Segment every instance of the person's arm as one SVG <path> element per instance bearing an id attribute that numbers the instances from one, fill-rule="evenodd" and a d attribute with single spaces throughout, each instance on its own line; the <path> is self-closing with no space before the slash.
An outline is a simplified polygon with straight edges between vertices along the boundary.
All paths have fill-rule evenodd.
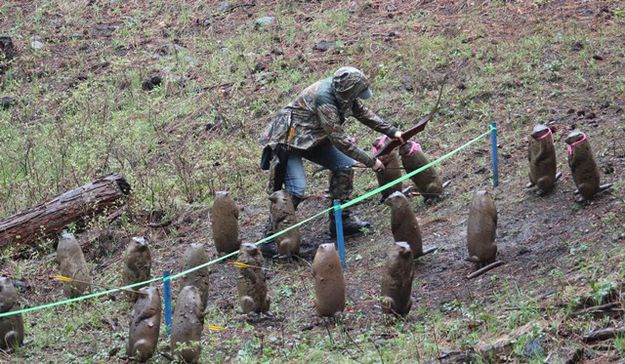
<path id="1" fill-rule="evenodd" d="M 362 104 L 361 100 L 355 99 L 352 109 L 354 117 L 367 126 L 375 131 L 382 133 L 386 135 L 391 138 L 396 137 L 396 133 L 398 130 Z"/>
<path id="2" fill-rule="evenodd" d="M 352 138 L 344 131 L 341 125 L 338 110 L 333 104 L 324 104 L 317 107 L 317 113 L 321 126 L 326 133 L 332 144 L 336 146 L 340 151 L 352 158 L 368 167 L 372 167 L 375 165 L 376 159 L 374 159 L 352 142 Z"/>

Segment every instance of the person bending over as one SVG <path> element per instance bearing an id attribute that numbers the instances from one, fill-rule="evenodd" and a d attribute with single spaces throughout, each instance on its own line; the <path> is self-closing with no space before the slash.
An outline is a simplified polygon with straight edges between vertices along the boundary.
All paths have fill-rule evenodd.
<path id="1" fill-rule="evenodd" d="M 330 170 L 329 189 L 331 199 L 343 202 L 349 199 L 353 189 L 353 167 L 355 160 L 376 171 L 382 171 L 385 167 L 380 160 L 369 155 L 357 146 L 354 139 L 344 131 L 343 126 L 347 119 L 352 116 L 371 129 L 384 134 L 391 138 L 402 138 L 401 132 L 363 105 L 362 101 L 372 96 L 369 80 L 361 70 L 353 67 L 340 67 L 332 77 L 319 80 L 302 91 L 294 100 L 275 115 L 267 127 L 262 139 L 264 146 L 262 168 L 270 170 L 269 193 L 284 188 L 292 197 L 293 203 L 296 209 L 304 196 L 306 184 L 304 168 L 302 159 L 307 159 Z M 368 222 L 359 219 L 348 209 L 342 209 L 344 235 L 352 235 L 370 226 Z M 329 229 L 332 236 L 336 235 L 333 216 L 331 212 Z M 261 246 L 266 251 L 275 249 L 268 243 Z"/>

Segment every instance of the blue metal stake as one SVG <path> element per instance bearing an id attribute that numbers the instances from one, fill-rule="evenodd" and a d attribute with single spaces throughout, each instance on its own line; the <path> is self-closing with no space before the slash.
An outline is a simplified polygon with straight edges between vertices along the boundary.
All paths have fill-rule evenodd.
<path id="1" fill-rule="evenodd" d="M 495 122 L 491 122 L 490 126 L 491 128 L 491 139 L 492 161 L 492 166 L 493 174 L 492 178 L 494 187 L 498 187 L 498 167 L 497 144 L 497 130 Z"/>
<path id="2" fill-rule="evenodd" d="M 346 269 L 346 261 L 345 246 L 343 230 L 342 219 L 342 210 L 339 206 L 340 206 L 340 202 L 338 200 L 334 200 L 333 204 L 335 208 L 334 212 L 335 214 L 335 221 L 337 244 L 342 267 L 345 272 Z"/>
<path id="3" fill-rule="evenodd" d="M 165 305 L 164 304 L 165 311 L 164 311 L 166 327 L 166 333 L 169 338 L 171 331 L 172 320 L 171 303 L 171 292 L 170 279 L 169 277 L 171 272 L 167 271 L 163 273 L 163 284 L 164 290 L 163 290 Z"/>

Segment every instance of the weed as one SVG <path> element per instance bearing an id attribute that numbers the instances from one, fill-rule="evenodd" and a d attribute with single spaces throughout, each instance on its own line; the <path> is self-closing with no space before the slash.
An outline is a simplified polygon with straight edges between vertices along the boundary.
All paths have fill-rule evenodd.
<path id="1" fill-rule="evenodd" d="M 612 10 L 613 15 L 618 18 L 625 18 L 625 9 L 617 8 L 616 8 Z"/>
<path id="2" fill-rule="evenodd" d="M 591 282 L 591 295 L 594 300 L 598 304 L 602 304 L 608 296 L 612 295 L 614 290 L 617 286 L 616 282 L 612 281 L 603 281 L 599 282 Z"/>
<path id="3" fill-rule="evenodd" d="M 625 337 L 621 336 L 617 336 L 614 341 L 614 346 L 617 351 L 620 358 L 625 358 Z"/>

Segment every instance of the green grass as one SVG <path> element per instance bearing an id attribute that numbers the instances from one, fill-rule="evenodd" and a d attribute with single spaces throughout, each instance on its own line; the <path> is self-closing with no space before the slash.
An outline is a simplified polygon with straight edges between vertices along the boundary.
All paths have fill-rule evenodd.
<path id="1" fill-rule="evenodd" d="M 254 170 L 259 148 L 254 140 L 270 115 L 294 93 L 316 78 L 327 76 L 327 71 L 317 75 L 306 72 L 298 66 L 274 59 L 265 71 L 255 75 L 255 82 L 267 88 L 265 92 L 255 93 L 248 102 L 250 73 L 259 57 L 253 55 L 270 53 L 275 35 L 291 39 L 292 21 L 285 19 L 277 30 L 251 32 L 249 24 L 241 24 L 235 33 L 220 44 L 186 36 L 192 45 L 158 58 L 152 66 L 138 68 L 125 57 L 104 53 L 110 64 L 108 72 L 99 75 L 93 74 L 75 87 L 59 93 L 49 93 L 47 83 L 27 81 L 9 73 L 3 86 L 5 92 L 21 94 L 21 103 L 15 110 L 0 112 L 0 137 L 7 150 L 0 159 L 3 216 L 16 212 L 67 188 L 86 182 L 95 176 L 114 171 L 124 174 L 132 183 L 141 209 L 172 208 L 177 200 L 188 202 L 206 201 L 210 184 L 253 195 L 260 190 L 251 186 L 241 186 L 233 179 L 220 180 L 213 177 L 216 171 L 240 170 L 242 181 L 259 174 Z M 461 74 L 469 75 L 464 92 L 448 86 L 443 113 L 448 121 L 464 128 L 479 130 L 488 117 L 495 117 L 490 108 L 499 101 L 500 85 L 520 79 L 529 92 L 542 92 L 543 82 L 557 81 L 563 71 L 570 72 L 568 65 L 576 58 L 588 59 L 589 49 L 544 61 L 542 55 L 553 52 L 554 44 L 562 43 L 566 46 L 579 37 L 575 30 L 573 34 L 535 35 L 522 38 L 520 42 L 506 42 L 482 48 Z M 472 56 L 475 43 L 463 43 L 461 38 L 427 35 L 403 41 L 396 51 L 391 49 L 383 62 L 368 63 L 374 54 L 371 47 L 376 41 L 366 40 L 359 55 L 363 67 L 371 74 L 378 97 L 370 105 L 382 114 L 400 112 L 389 119 L 406 129 L 415 117 L 428 111 L 433 101 L 441 69 L 451 69 L 459 59 Z M 213 124 L 221 119 L 227 129 L 219 134 L 235 135 L 240 157 L 222 164 L 210 173 L 205 171 L 226 155 L 216 137 L 202 136 L 202 125 Z M 332 34 L 345 27 L 348 17 L 343 8 L 325 13 L 307 25 L 314 34 Z M 127 47 L 141 37 L 141 12 L 133 12 L 116 31 L 112 43 L 114 48 Z M 511 126 L 520 127 L 532 122 L 520 109 L 525 106 L 510 93 L 504 92 Z M 163 85 L 152 92 L 143 92 L 140 86 L 148 68 L 169 70 Z M 231 105 L 227 106 L 212 93 L 199 92 L 200 86 L 211 86 L 232 82 Z M 174 80 L 198 68 L 209 84 L 189 80 L 181 90 Z M 593 60 L 581 63 L 575 60 L 580 83 L 599 66 Z M 416 79 L 415 92 L 402 91 L 398 81 L 407 75 Z M 173 140 L 183 147 L 180 155 L 163 149 L 161 143 Z M 459 133 L 451 133 L 439 139 L 454 146 L 465 137 Z M 624 82 L 618 78 L 602 83 L 601 90 L 618 89 Z M 190 16 L 186 7 L 179 18 L 164 18 L 183 23 Z M 43 8 L 38 8 L 34 15 L 35 25 L 45 21 L 38 17 Z M 367 135 L 354 125 L 347 129 L 357 134 Z M 24 27 L 23 23 L 15 22 L 12 33 Z M 50 55 L 34 53 L 35 59 L 44 60 Z M 79 59 L 78 69 L 84 68 L 89 60 Z M 362 144 L 367 145 L 370 139 L 365 137 Z M 473 124 L 460 123 L 463 118 Z M 72 11 L 58 6 L 60 11 Z"/>

